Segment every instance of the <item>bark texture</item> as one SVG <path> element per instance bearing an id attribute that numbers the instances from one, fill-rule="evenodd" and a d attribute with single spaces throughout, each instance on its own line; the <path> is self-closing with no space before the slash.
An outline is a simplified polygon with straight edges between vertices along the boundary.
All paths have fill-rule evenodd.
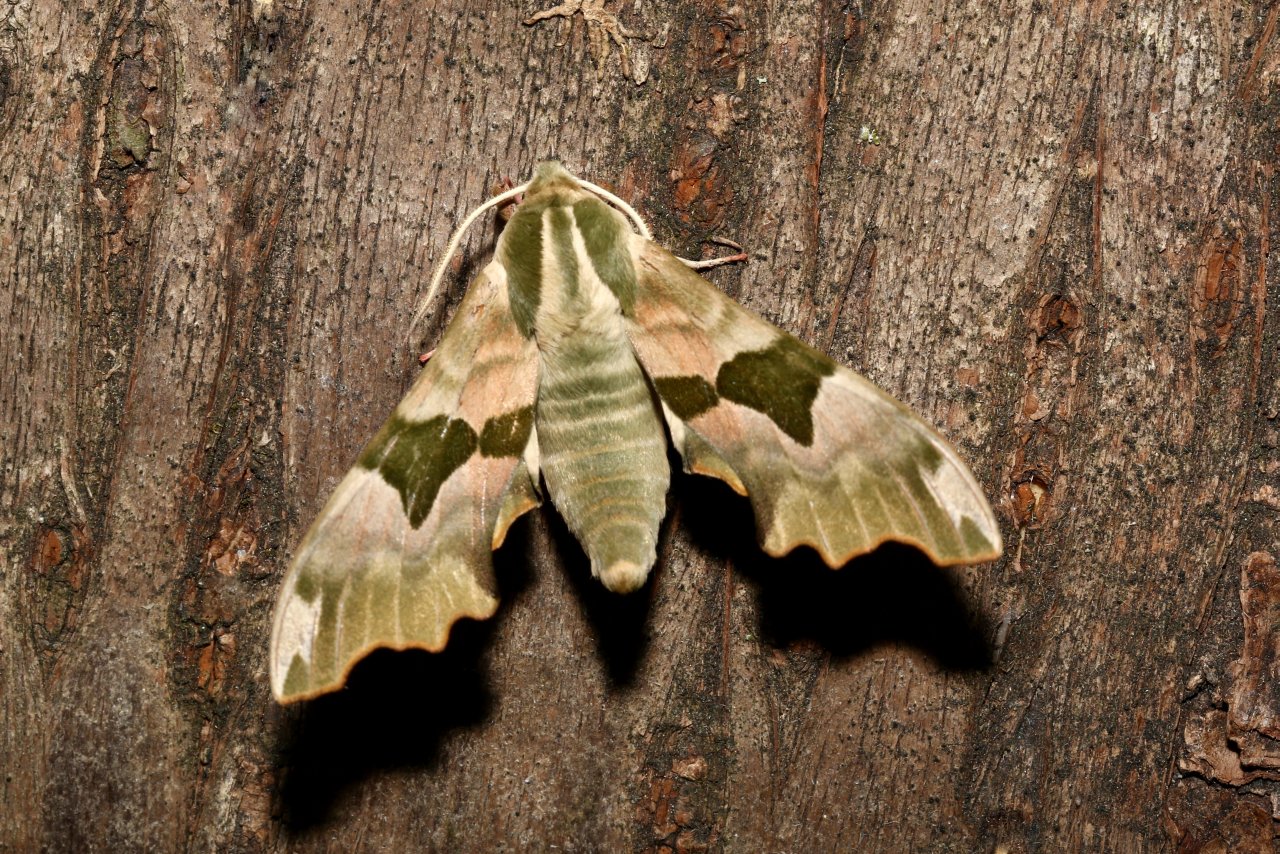
<path id="1" fill-rule="evenodd" d="M 0 18 L 0 462 L 0 851 L 539 850 L 619 851 L 1272 851 L 1280 804 L 1280 316 L 1276 245 L 1280 148 L 1280 3 L 1032 0 L 601 4 L 525 26 L 539 3 L 143 0 L 9 0 Z M 941 572 L 907 548 L 887 548 L 834 574 L 806 553 L 775 562 L 756 549 L 747 504 L 712 482 L 677 477 L 654 582 L 630 599 L 607 595 L 552 512 L 522 522 L 498 557 L 503 607 L 491 622 L 461 625 L 444 654 L 375 654 L 341 694 L 284 711 L 272 703 L 264 672 L 270 611 L 291 547 L 418 370 L 402 331 L 453 226 L 506 175 L 519 180 L 548 156 L 634 202 L 669 247 L 696 256 L 718 235 L 742 242 L 751 261 L 713 273 L 720 288 L 908 401 L 955 442 L 999 508 L 1008 552 L 997 565 Z M 429 348 L 493 239 L 493 221 L 471 235 L 423 341 Z"/>

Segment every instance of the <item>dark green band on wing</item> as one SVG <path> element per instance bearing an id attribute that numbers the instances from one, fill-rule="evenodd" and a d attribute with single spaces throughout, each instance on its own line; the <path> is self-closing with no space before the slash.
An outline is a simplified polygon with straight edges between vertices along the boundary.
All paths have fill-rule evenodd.
<path id="1" fill-rule="evenodd" d="M 501 247 L 501 262 L 507 273 L 509 298 L 512 315 L 520 332 L 526 339 L 532 337 L 534 321 L 541 297 L 543 212 L 547 209 L 545 204 L 526 204 L 519 206 L 503 233 Z"/>
<path id="2" fill-rule="evenodd" d="M 720 396 L 765 414 L 786 434 L 803 446 L 810 446 L 813 441 L 812 405 L 816 398 L 823 378 L 834 374 L 835 366 L 830 360 L 791 337 L 784 335 L 765 349 L 740 353 L 720 367 L 716 381 L 716 389 Z"/>
<path id="3" fill-rule="evenodd" d="M 719 399 L 715 389 L 703 377 L 695 375 L 654 378 L 653 383 L 660 398 L 679 419 L 687 421 L 713 408 Z"/>
<path id="4" fill-rule="evenodd" d="M 582 235 L 586 251 L 599 278 L 612 292 L 619 302 L 624 315 L 631 316 L 634 308 L 636 287 L 635 270 L 624 232 L 624 227 L 615 214 L 600 200 L 593 198 L 581 199 L 573 205 L 574 218 Z"/>
<path id="5" fill-rule="evenodd" d="M 467 422 L 441 415 L 424 422 L 411 422 L 393 415 L 362 454 L 358 462 L 360 466 L 379 473 L 385 481 L 400 493 L 404 509 L 413 528 L 419 527 L 429 514 L 438 491 L 447 478 L 471 457 L 478 445 L 476 433 Z"/>
<path id="6" fill-rule="evenodd" d="M 533 423 L 533 407 L 526 407 L 489 419 L 482 428 L 479 439 L 479 448 L 482 455 L 492 458 L 505 457 L 515 457 L 522 454 L 527 444 Z"/>

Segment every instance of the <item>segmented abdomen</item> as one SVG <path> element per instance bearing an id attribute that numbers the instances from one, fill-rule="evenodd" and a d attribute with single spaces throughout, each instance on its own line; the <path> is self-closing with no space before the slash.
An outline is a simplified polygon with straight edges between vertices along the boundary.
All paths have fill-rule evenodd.
<path id="1" fill-rule="evenodd" d="M 542 370 L 536 410 L 536 421 L 542 473 L 552 500 L 592 561 L 592 570 L 612 591 L 625 592 L 640 587 L 654 561 L 658 527 L 665 512 L 665 496 L 669 482 L 665 434 L 646 381 L 621 330 L 579 329 L 559 341 L 553 352 L 542 352 Z"/>

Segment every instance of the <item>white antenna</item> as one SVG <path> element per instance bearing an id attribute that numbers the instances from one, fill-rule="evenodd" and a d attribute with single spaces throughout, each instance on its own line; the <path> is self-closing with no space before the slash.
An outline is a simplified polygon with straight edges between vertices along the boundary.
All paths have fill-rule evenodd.
<path id="1" fill-rule="evenodd" d="M 615 206 L 628 216 L 635 225 L 640 235 L 647 240 L 652 240 L 652 235 L 643 219 L 629 204 L 610 192 L 590 182 L 575 178 L 579 184 Z"/>
<path id="2" fill-rule="evenodd" d="M 456 229 L 446 247 L 443 255 L 435 268 L 427 294 L 419 303 L 407 332 L 410 336 L 425 314 L 436 294 L 443 278 L 449 262 L 458 249 L 468 229 L 486 211 L 509 200 L 526 191 L 530 182 L 526 182 L 489 199 L 471 212 Z"/>

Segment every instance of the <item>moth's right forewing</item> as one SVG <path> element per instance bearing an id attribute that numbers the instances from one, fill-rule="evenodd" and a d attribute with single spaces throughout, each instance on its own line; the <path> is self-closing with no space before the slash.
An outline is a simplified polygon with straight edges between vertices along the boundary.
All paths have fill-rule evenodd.
<path id="1" fill-rule="evenodd" d="M 429 362 L 395 412 L 362 453 L 304 537 L 284 581 L 275 614 L 270 660 L 272 690 L 281 703 L 311 697 L 340 688 L 353 664 L 377 647 L 443 649 L 453 622 L 463 617 L 486 618 L 497 606 L 491 554 L 516 518 L 540 502 L 528 460 L 536 460 L 532 425 L 538 362 L 533 341 L 521 335 L 512 319 L 503 267 L 491 262 L 472 285 Z"/>

